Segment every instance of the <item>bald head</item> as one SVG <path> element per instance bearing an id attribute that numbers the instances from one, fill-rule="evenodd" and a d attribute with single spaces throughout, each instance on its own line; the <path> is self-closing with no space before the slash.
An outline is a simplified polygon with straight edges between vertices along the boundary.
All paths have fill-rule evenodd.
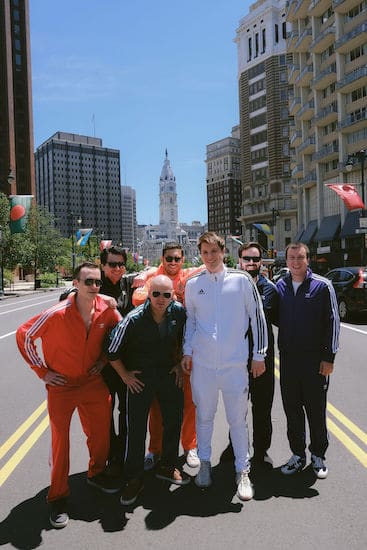
<path id="1" fill-rule="evenodd" d="M 159 275 L 152 278 L 150 283 L 150 287 L 148 295 L 150 299 L 152 312 L 155 318 L 159 318 L 164 316 L 166 310 L 172 299 L 173 291 L 173 284 L 170 278 L 165 275 Z"/>

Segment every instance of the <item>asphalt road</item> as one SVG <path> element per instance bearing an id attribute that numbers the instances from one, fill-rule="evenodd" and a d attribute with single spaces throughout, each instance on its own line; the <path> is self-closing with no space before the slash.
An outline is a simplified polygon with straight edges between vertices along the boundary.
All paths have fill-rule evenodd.
<path id="1" fill-rule="evenodd" d="M 316 480 L 309 467 L 291 479 L 280 474 L 278 467 L 290 457 L 286 436 L 284 416 L 277 382 L 273 414 L 273 440 L 270 453 L 274 461 L 274 470 L 267 472 L 254 472 L 255 498 L 246 504 L 236 498 L 232 466 L 219 464 L 220 454 L 227 444 L 227 430 L 222 404 L 218 409 L 213 440 L 214 485 L 204 493 L 192 485 L 175 489 L 147 474 L 145 492 L 134 507 L 121 507 L 117 495 L 105 496 L 86 485 L 87 450 L 77 415 L 72 422 L 71 446 L 71 509 L 69 526 L 59 531 L 53 530 L 48 521 L 48 510 L 45 500 L 49 479 L 48 459 L 50 442 L 43 384 L 22 360 L 15 343 L 15 330 L 19 324 L 57 301 L 59 291 L 6 299 L 0 302 L 0 361 L 1 367 L 0 408 L 0 545 L 9 548 L 29 549 L 34 548 L 82 550 L 125 548 L 137 550 L 232 549 L 273 550 L 322 548 L 326 550 L 359 550 L 367 547 L 366 512 L 367 482 L 367 450 L 366 359 L 367 327 L 366 320 L 342 325 L 341 344 L 330 386 L 328 414 L 330 445 L 327 455 L 330 476 L 325 480 Z M 195 471 L 185 467 L 194 476 Z"/>

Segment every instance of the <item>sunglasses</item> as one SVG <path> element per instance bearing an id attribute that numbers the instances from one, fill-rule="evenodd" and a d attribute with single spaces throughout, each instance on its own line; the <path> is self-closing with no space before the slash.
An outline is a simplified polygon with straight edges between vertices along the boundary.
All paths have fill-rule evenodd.
<path id="1" fill-rule="evenodd" d="M 167 256 L 163 258 L 169 263 L 173 262 L 173 261 L 177 263 L 181 261 L 182 259 L 182 257 L 175 257 L 171 256 Z"/>
<path id="2" fill-rule="evenodd" d="M 162 295 L 163 295 L 164 298 L 169 299 L 171 298 L 171 294 L 170 292 L 166 292 L 154 291 L 153 290 L 152 295 L 155 299 L 156 298 Z"/>
<path id="3" fill-rule="evenodd" d="M 120 268 L 125 266 L 125 263 L 123 262 L 106 262 L 109 267 L 114 268 L 118 267 Z"/>
<path id="4" fill-rule="evenodd" d="M 242 256 L 241 259 L 246 261 L 249 262 L 252 260 L 255 263 L 260 261 L 262 257 L 258 256 L 253 257 L 249 256 Z"/>
<path id="5" fill-rule="evenodd" d="M 103 283 L 102 280 L 98 279 L 89 278 L 82 280 L 79 280 L 84 283 L 87 286 L 92 286 L 94 285 L 98 287 L 101 287 Z"/>

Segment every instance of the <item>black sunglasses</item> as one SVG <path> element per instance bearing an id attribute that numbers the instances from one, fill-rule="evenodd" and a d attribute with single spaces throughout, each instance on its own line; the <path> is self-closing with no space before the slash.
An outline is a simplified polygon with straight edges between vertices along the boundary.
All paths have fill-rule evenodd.
<path id="1" fill-rule="evenodd" d="M 246 261 L 249 262 L 252 260 L 255 264 L 255 262 L 259 262 L 261 259 L 261 257 L 259 256 L 252 257 L 250 256 L 242 256 L 241 259 Z"/>
<path id="2" fill-rule="evenodd" d="M 173 262 L 173 261 L 177 263 L 181 261 L 182 257 L 179 257 L 167 256 L 163 258 L 169 263 Z"/>
<path id="3" fill-rule="evenodd" d="M 125 263 L 123 262 L 106 262 L 109 267 L 114 268 L 118 267 L 120 268 L 125 266 Z"/>
<path id="4" fill-rule="evenodd" d="M 165 297 L 163 298 L 170 299 L 171 297 L 171 293 L 169 292 L 163 292 L 163 293 L 159 291 L 153 291 L 152 294 L 153 297 L 156 298 L 162 295 Z"/>
<path id="5" fill-rule="evenodd" d="M 87 286 L 92 286 L 94 285 L 98 287 L 101 287 L 103 283 L 100 279 L 87 278 L 83 280 L 79 280 L 82 282 Z"/>

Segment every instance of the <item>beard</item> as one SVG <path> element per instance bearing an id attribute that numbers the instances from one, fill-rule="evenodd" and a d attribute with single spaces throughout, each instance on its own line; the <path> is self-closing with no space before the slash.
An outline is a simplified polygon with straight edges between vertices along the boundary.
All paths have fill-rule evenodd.
<path id="1" fill-rule="evenodd" d="M 252 270 L 248 270 L 247 273 L 252 276 L 251 277 L 255 279 L 259 274 L 260 270 L 258 269 L 254 269 Z"/>

